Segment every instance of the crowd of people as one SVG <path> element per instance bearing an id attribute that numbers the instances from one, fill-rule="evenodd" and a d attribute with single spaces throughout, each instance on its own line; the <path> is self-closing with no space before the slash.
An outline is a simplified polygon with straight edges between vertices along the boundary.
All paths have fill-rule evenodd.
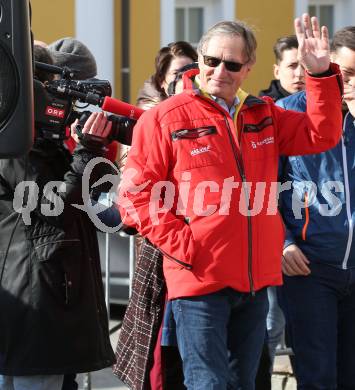
<path id="1" fill-rule="evenodd" d="M 27 156 L 0 160 L 0 311 L 0 390 L 77 390 L 76 374 L 113 366 L 113 372 L 133 390 L 270 390 L 275 352 L 284 334 L 293 354 L 292 363 L 298 389 L 355 389 L 355 248 L 353 244 L 355 181 L 355 25 L 337 30 L 330 43 L 327 27 L 320 27 L 317 19 L 306 14 L 295 20 L 295 35 L 280 37 L 275 44 L 274 81 L 256 97 L 241 89 L 256 61 L 257 43 L 252 29 L 242 21 L 222 21 L 211 27 L 202 37 L 196 50 L 187 42 L 178 41 L 160 49 L 155 60 L 155 73 L 148 78 L 138 94 L 136 105 L 146 110 L 135 126 L 132 144 L 125 161 L 114 218 L 138 234 L 137 257 L 131 295 L 114 354 L 110 342 L 95 226 L 85 212 L 72 205 L 80 204 L 85 165 L 98 157 L 117 160 L 118 144 L 105 142 L 112 125 L 104 112 L 91 113 L 78 138 L 74 121 L 65 140 L 50 140 L 37 134 L 33 148 Z M 35 60 L 70 68 L 78 80 L 97 76 L 96 61 L 88 48 L 74 38 L 64 38 L 50 44 L 34 42 Z M 95 203 L 102 192 L 108 192 L 107 185 L 93 186 L 97 180 L 113 173 L 111 165 L 99 161 L 90 177 L 91 199 Z M 22 191 L 23 203 L 34 203 L 29 222 L 21 218 L 13 200 Z M 42 83 L 52 80 L 54 75 L 38 69 L 34 76 Z M 49 212 L 58 207 L 61 213 Z"/>

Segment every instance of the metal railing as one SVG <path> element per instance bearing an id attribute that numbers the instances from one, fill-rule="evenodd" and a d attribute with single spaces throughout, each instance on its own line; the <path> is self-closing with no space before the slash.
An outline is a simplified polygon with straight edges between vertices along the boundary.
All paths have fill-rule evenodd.
<path id="1" fill-rule="evenodd" d="M 111 254 L 110 247 L 111 233 L 105 233 L 105 299 L 108 318 L 110 321 L 110 284 L 111 262 Z M 129 297 L 131 296 L 132 290 L 132 282 L 134 273 L 135 261 L 135 241 L 136 241 L 134 236 L 129 236 L 129 273 L 128 277 L 129 291 Z M 83 390 L 92 390 L 91 372 L 84 374 L 83 381 Z M 121 326 L 122 322 L 120 322 L 109 330 L 110 335 L 119 330 Z M 122 281 L 127 281 L 122 278 Z"/>

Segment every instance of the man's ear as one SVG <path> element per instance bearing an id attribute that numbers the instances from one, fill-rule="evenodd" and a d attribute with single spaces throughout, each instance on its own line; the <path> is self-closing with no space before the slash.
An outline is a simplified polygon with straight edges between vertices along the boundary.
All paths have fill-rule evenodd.
<path id="1" fill-rule="evenodd" d="M 280 79 L 279 74 L 279 66 L 278 64 L 274 64 L 273 66 L 274 78 L 278 80 Z"/>
<path id="2" fill-rule="evenodd" d="M 246 69 L 248 74 L 251 70 L 252 70 L 255 63 L 254 61 L 254 63 L 250 63 L 246 64 Z"/>

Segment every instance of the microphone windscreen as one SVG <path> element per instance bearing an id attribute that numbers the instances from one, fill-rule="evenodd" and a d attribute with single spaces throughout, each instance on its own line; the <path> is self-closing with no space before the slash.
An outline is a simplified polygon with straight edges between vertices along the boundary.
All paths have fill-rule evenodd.
<path id="1" fill-rule="evenodd" d="M 106 111 L 122 116 L 129 117 L 127 118 L 138 120 L 138 119 L 143 113 L 145 111 L 135 106 L 113 98 L 106 96 L 104 99 L 103 103 L 101 108 L 105 111 Z"/>

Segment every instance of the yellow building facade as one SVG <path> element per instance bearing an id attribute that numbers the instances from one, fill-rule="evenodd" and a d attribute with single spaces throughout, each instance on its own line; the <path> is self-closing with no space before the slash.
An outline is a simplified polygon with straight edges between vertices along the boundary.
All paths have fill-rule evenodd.
<path id="1" fill-rule="evenodd" d="M 312 3 L 317 11 L 322 0 L 274 0 L 270 1 L 260 0 L 146 0 L 31 0 L 33 13 L 32 26 L 35 38 L 48 43 L 65 36 L 73 36 L 84 41 L 93 52 L 98 62 L 99 73 L 98 77 L 108 78 L 113 84 L 115 97 L 127 100 L 134 104 L 139 89 L 143 83 L 153 72 L 155 55 L 161 46 L 180 37 L 184 28 L 188 36 L 194 37 L 203 32 L 213 23 L 223 19 L 242 19 L 253 27 L 258 41 L 257 62 L 243 88 L 251 93 L 257 94 L 259 90 L 267 87 L 273 76 L 272 69 L 274 58 L 272 48 L 275 40 L 281 36 L 293 33 L 293 19 L 298 12 L 306 12 Z M 204 19 L 199 31 L 195 25 Z M 187 21 L 185 26 L 180 26 L 184 17 Z M 343 2 L 348 0 L 338 0 L 333 7 Z M 339 15 L 338 11 L 334 8 L 334 15 Z M 104 74 L 100 74 L 100 69 L 105 69 Z M 341 24 L 338 19 L 337 24 Z"/>

